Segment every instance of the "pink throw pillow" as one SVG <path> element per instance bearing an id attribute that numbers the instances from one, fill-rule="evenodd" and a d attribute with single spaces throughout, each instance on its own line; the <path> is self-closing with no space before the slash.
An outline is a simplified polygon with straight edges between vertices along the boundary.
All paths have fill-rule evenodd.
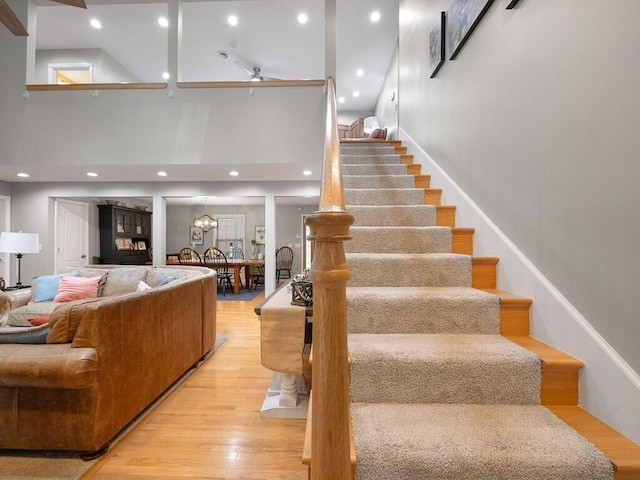
<path id="1" fill-rule="evenodd" d="M 50 315 L 46 314 L 42 315 L 28 319 L 29 323 L 34 326 L 40 326 L 49 322 L 49 319 Z"/>
<path id="2" fill-rule="evenodd" d="M 95 277 L 61 277 L 58 292 L 54 299 L 54 302 L 65 302 L 82 299 L 93 298 L 97 298 L 97 291 L 101 276 Z"/>

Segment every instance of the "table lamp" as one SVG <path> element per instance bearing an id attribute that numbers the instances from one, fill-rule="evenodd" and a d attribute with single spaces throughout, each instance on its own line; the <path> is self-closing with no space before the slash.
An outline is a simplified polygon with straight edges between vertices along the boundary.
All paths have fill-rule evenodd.
<path id="1" fill-rule="evenodd" d="M 23 288 L 21 281 L 21 259 L 23 254 L 34 253 L 39 253 L 39 235 L 36 233 L 10 232 L 2 232 L 0 235 L 0 253 L 15 253 L 18 261 L 17 274 L 17 282 L 14 288 Z"/>

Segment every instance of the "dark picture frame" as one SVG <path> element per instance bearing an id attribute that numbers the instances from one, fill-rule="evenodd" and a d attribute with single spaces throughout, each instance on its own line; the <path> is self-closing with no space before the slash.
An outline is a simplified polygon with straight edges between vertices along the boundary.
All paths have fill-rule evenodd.
<path id="1" fill-rule="evenodd" d="M 520 0 L 511 0 L 506 7 L 506 9 L 512 9 L 516 6 L 519 1 Z"/>
<path id="2" fill-rule="evenodd" d="M 202 229 L 198 227 L 192 226 L 190 228 L 190 242 L 188 243 L 195 245 L 203 245 L 204 243 L 204 233 Z"/>
<path id="3" fill-rule="evenodd" d="M 449 59 L 453 60 L 457 55 L 493 2 L 495 0 L 454 0 L 446 16 L 447 21 L 446 24 L 447 49 L 450 55 Z"/>
<path id="4" fill-rule="evenodd" d="M 430 78 L 434 78 L 445 60 L 445 52 L 446 12 L 442 11 L 439 20 L 436 25 L 431 31 L 429 37 L 430 67 Z"/>

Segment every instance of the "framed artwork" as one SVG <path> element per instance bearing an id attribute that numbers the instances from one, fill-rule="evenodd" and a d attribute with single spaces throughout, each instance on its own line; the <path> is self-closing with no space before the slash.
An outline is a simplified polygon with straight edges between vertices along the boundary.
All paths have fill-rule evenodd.
<path id="1" fill-rule="evenodd" d="M 204 233 L 202 229 L 198 227 L 192 226 L 190 228 L 190 244 L 199 245 L 205 244 L 204 243 Z"/>
<path id="2" fill-rule="evenodd" d="M 506 9 L 513 9 L 515 7 L 519 0 L 511 0 L 506 7 Z"/>
<path id="3" fill-rule="evenodd" d="M 446 16 L 447 20 L 446 27 L 447 49 L 450 55 L 450 60 L 454 59 L 494 0 L 454 0 Z"/>
<path id="4" fill-rule="evenodd" d="M 444 49 L 446 25 L 446 12 L 443 11 L 435 27 L 431 30 L 429 38 L 430 66 L 430 78 L 434 78 L 436 74 L 444 62 L 445 60 L 445 49 Z"/>
<path id="5" fill-rule="evenodd" d="M 131 238 L 116 238 L 115 241 L 116 249 L 119 250 L 132 250 L 133 248 L 133 243 Z"/>
<path id="6" fill-rule="evenodd" d="M 256 244 L 260 244 L 261 245 L 265 244 L 265 226 L 255 226 L 255 236 Z"/>

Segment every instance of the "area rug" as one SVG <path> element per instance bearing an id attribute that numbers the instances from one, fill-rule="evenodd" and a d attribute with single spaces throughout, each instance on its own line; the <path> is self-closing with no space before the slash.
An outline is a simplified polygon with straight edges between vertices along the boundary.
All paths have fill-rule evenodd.
<path id="1" fill-rule="evenodd" d="M 240 291 L 237 295 L 232 292 L 227 292 L 226 295 L 222 295 L 222 293 L 218 292 L 217 299 L 219 301 L 248 301 L 252 300 L 262 293 L 264 293 L 264 289 L 248 290 L 245 289 Z"/>
<path id="2" fill-rule="evenodd" d="M 0 480 L 77 480 L 90 469 L 98 460 L 88 461 L 81 460 L 78 452 L 70 451 L 33 451 L 0 449 Z M 190 369 L 160 396 L 127 425 L 111 442 L 111 449 L 130 431 L 134 428 L 136 424 L 148 414 L 172 392 L 186 380 L 196 369 Z M 217 349 L 231 337 L 230 333 L 218 332 L 212 352 L 208 356 L 212 355 Z"/>

